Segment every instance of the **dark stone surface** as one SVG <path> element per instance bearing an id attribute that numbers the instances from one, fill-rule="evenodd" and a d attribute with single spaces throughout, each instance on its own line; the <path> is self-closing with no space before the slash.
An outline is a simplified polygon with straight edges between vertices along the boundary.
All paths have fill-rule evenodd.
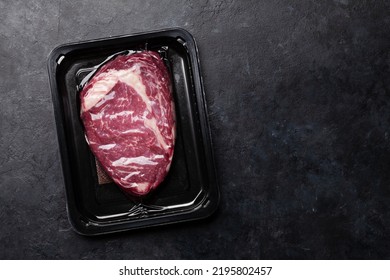
<path id="1" fill-rule="evenodd" d="M 307 1 L 153 1 L 8 1 L 0 0 L 0 258 L 5 259 L 79 259 L 149 259 L 153 258 L 224 259 L 228 258 L 319 259 L 390 258 L 390 5 L 388 1 L 323 1 L 319 0 Z M 222 196 L 219 210 L 212 218 L 204 221 L 91 238 L 82 237 L 72 231 L 66 217 L 64 189 L 45 59 L 57 44 L 177 26 L 185 28 L 195 36 L 199 47 Z"/>

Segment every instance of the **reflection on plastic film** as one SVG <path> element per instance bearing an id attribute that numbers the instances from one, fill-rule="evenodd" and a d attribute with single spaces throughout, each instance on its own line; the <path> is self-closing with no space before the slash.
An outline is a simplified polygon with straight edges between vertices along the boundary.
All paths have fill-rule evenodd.
<path id="1" fill-rule="evenodd" d="M 202 205 L 208 196 L 202 194 L 204 193 L 203 188 L 198 194 L 192 201 L 185 203 L 181 204 L 164 206 L 150 205 L 145 205 L 141 203 L 138 204 L 133 206 L 130 210 L 124 213 L 120 213 L 111 215 L 99 216 L 95 216 L 99 219 L 108 219 L 122 217 L 132 217 L 139 216 L 144 217 L 148 215 L 150 213 L 161 212 L 163 211 L 175 209 L 188 207 L 194 205 L 199 198 L 203 195 L 202 200 L 198 203 L 198 205 Z"/>

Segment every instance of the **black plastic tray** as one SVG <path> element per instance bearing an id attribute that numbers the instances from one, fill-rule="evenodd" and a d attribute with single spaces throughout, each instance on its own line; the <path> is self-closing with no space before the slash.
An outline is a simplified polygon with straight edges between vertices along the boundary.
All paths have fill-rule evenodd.
<path id="1" fill-rule="evenodd" d="M 197 51 L 197 47 L 193 38 L 188 32 L 182 29 L 169 29 L 153 32 L 101 39 L 59 46 L 52 51 L 48 60 L 48 68 L 53 102 L 67 198 L 67 207 L 69 219 L 74 229 L 79 233 L 85 235 L 94 235 L 204 218 L 212 214 L 218 206 L 219 194 L 216 178 L 206 107 Z M 173 160 L 170 171 L 162 184 L 150 195 L 142 199 L 128 198 L 114 183 L 99 185 L 97 175 L 95 160 L 85 140 L 81 121 L 79 115 L 79 101 L 77 87 L 80 73 L 84 73 L 113 54 L 126 50 L 140 50 L 146 48 L 151 50 L 166 49 L 165 55 L 171 74 L 173 85 L 173 93 L 176 107 L 177 135 Z"/>

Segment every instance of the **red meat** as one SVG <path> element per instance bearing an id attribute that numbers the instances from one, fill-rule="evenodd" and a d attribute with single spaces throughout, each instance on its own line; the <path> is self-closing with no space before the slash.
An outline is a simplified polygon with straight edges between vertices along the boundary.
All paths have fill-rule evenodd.
<path id="1" fill-rule="evenodd" d="M 145 195 L 155 188 L 162 182 L 169 170 L 173 156 L 175 136 L 175 130 L 174 105 L 172 95 L 172 89 L 168 71 L 158 53 L 151 51 L 145 51 L 126 55 L 120 55 L 103 65 L 86 85 L 80 93 L 81 103 L 81 116 L 84 126 L 86 139 L 93 153 L 110 177 L 126 192 L 137 195 Z"/>

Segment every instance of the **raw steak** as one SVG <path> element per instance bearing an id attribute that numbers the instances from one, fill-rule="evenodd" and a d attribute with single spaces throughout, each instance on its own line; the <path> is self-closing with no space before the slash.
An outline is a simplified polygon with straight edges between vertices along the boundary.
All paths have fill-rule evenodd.
<path id="1" fill-rule="evenodd" d="M 84 125 L 86 139 L 93 153 L 110 177 L 126 192 L 137 195 L 145 195 L 161 183 L 169 170 L 173 155 L 175 135 L 174 105 L 172 96 L 170 79 L 167 69 L 158 53 L 151 51 L 145 51 L 126 55 L 120 55 L 103 65 L 86 85 L 80 93 L 81 103 L 81 118 Z"/>

